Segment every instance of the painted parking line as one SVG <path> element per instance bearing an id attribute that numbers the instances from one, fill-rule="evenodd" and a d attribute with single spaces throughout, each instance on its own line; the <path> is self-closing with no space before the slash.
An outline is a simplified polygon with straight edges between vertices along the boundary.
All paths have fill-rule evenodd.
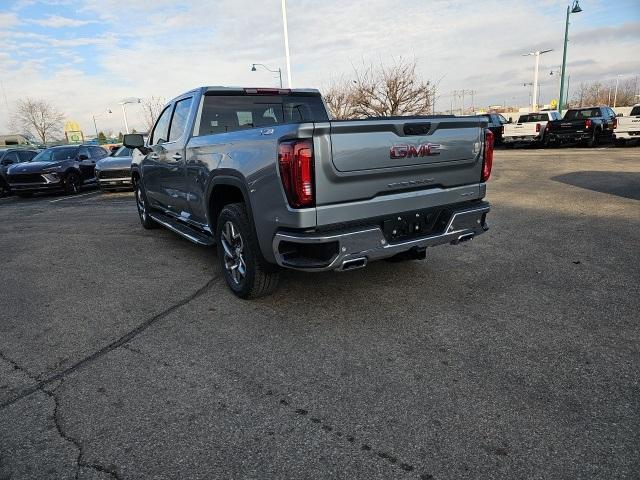
<path id="1" fill-rule="evenodd" d="M 90 195 L 93 195 L 100 192 L 92 191 L 94 192 L 89 192 L 84 194 L 76 195 L 65 197 L 59 198 L 54 200 L 50 200 L 49 203 L 54 203 L 66 200 L 70 200 L 73 199 Z"/>

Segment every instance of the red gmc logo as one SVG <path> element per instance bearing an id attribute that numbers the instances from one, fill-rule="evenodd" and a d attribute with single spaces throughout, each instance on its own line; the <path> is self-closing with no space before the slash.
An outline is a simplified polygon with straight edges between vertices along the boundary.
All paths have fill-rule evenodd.
<path id="1" fill-rule="evenodd" d="M 439 150 L 440 146 L 439 144 L 429 144 L 411 145 L 395 145 L 390 148 L 390 158 L 395 159 L 418 157 L 432 156 L 441 154 Z"/>

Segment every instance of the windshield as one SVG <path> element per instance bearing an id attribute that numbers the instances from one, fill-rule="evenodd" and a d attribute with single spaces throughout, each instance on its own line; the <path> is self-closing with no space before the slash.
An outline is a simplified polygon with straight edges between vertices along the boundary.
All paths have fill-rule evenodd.
<path id="1" fill-rule="evenodd" d="M 77 147 L 68 147 L 66 148 L 50 148 L 45 150 L 41 152 L 33 158 L 32 162 L 56 162 L 61 161 L 66 159 L 70 159 L 75 157 L 77 153 Z"/>
<path id="2" fill-rule="evenodd" d="M 127 157 L 132 155 L 131 153 L 131 149 L 128 148 L 124 146 L 121 146 L 121 147 L 110 155 L 112 157 Z"/>
<path id="3" fill-rule="evenodd" d="M 580 119 L 584 119 L 596 117 L 600 116 L 600 108 L 586 108 L 588 109 L 571 110 L 567 111 L 564 117 L 565 120 Z"/>

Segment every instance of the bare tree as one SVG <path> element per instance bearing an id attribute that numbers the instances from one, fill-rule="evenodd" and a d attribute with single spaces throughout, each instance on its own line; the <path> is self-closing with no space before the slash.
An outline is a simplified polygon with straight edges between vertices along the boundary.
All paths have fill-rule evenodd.
<path id="1" fill-rule="evenodd" d="M 423 81 L 416 72 L 417 64 L 415 60 L 409 61 L 399 58 L 390 66 L 381 65 L 375 68 L 371 63 L 361 71 L 356 71 L 355 88 L 355 110 L 357 114 L 368 117 L 373 116 L 416 115 L 430 113 L 432 101 L 435 95 L 435 89 L 429 80 Z"/>
<path id="2" fill-rule="evenodd" d="M 323 93 L 323 97 L 333 119 L 351 119 L 356 117 L 355 110 L 355 91 L 353 82 L 344 78 L 338 80 L 334 80 Z"/>
<path id="3" fill-rule="evenodd" d="M 141 105 L 143 114 L 143 121 L 144 127 L 148 133 L 151 131 L 166 102 L 163 97 L 159 97 L 151 96 L 141 101 Z"/>
<path id="4" fill-rule="evenodd" d="M 43 99 L 24 98 L 17 100 L 15 109 L 12 115 L 11 122 L 11 127 L 22 133 L 26 133 L 39 140 L 44 144 L 54 136 L 61 133 L 63 124 L 64 116 L 55 106 Z"/>
<path id="5" fill-rule="evenodd" d="M 610 80 L 605 83 L 600 81 L 586 82 L 582 82 L 574 93 L 569 106 L 574 107 L 602 105 L 608 105 L 613 106 L 614 100 L 617 106 L 631 106 L 638 101 L 636 97 L 636 79 L 628 79 L 619 82 L 616 97 L 616 80 Z"/>
<path id="6" fill-rule="evenodd" d="M 434 101 L 437 97 L 437 89 L 435 84 L 428 80 L 422 80 L 417 73 L 417 64 L 416 60 L 408 61 L 401 58 L 394 61 L 391 66 L 367 64 L 361 70 L 354 69 L 354 79 L 341 78 L 331 83 L 324 93 L 324 98 L 333 117 L 337 119 L 346 119 L 362 117 L 404 115 L 418 115 L 431 113 Z"/>

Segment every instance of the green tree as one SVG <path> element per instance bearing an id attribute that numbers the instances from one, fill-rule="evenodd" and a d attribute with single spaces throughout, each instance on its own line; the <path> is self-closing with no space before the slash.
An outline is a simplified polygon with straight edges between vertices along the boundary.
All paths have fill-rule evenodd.
<path id="1" fill-rule="evenodd" d="M 118 143 L 122 143 L 123 141 L 123 133 L 121 132 L 119 132 L 118 137 Z"/>
<path id="2" fill-rule="evenodd" d="M 135 133 L 133 134 L 137 133 L 136 129 L 134 127 L 131 132 L 131 133 Z"/>
<path id="3" fill-rule="evenodd" d="M 104 133 L 104 132 L 100 131 L 98 135 L 98 143 L 101 144 L 105 144 L 107 141 L 107 139 Z"/>

